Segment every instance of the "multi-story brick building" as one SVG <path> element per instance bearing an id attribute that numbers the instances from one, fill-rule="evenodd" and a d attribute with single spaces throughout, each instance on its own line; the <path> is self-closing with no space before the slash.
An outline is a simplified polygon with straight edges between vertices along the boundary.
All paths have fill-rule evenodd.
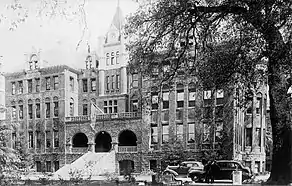
<path id="1" fill-rule="evenodd" d="M 180 74 L 167 84 L 160 86 L 153 86 L 155 79 L 144 79 L 138 74 L 129 72 L 127 68 L 128 60 L 122 29 L 124 23 L 119 6 L 110 27 L 105 37 L 99 39 L 99 49 L 95 52 L 89 51 L 84 58 L 84 68 L 78 71 L 66 66 L 43 67 L 39 54 L 28 55 L 27 68 L 21 72 L 6 74 L 5 88 L 6 92 L 7 121 L 18 124 L 10 135 L 12 148 L 16 146 L 21 134 L 25 135 L 27 149 L 33 154 L 37 171 L 54 171 L 66 164 L 72 163 L 88 151 L 102 154 L 114 151 L 115 167 L 116 172 L 122 173 L 129 168 L 133 168 L 135 172 L 140 172 L 145 169 L 156 169 L 162 166 L 162 154 L 171 153 L 168 148 L 180 144 L 185 157 L 201 160 L 203 153 L 221 149 L 219 152 L 227 154 L 224 158 L 241 160 L 255 172 L 260 172 L 264 170 L 265 152 L 264 137 L 265 133 L 266 91 L 264 86 L 250 98 L 248 108 L 242 108 L 237 105 L 238 99 L 236 86 L 227 87 L 219 90 L 199 88 L 193 76 Z"/>

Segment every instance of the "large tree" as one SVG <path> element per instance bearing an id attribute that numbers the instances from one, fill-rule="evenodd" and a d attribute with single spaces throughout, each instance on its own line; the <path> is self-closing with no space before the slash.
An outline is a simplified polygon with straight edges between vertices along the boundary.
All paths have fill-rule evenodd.
<path id="1" fill-rule="evenodd" d="M 248 90 L 252 90 L 258 87 L 257 80 L 262 77 L 267 80 L 269 86 L 270 108 L 270 118 L 272 127 L 273 149 L 273 159 L 271 175 L 269 181 L 273 183 L 287 183 L 292 182 L 291 143 L 292 145 L 291 121 L 289 115 L 290 95 L 286 93 L 292 82 L 290 77 L 291 67 L 291 47 L 292 1 L 282 0 L 177 0 L 173 1 L 165 0 L 158 0 L 146 5 L 142 6 L 135 14 L 129 17 L 126 32 L 129 37 L 130 65 L 145 75 L 151 75 L 154 69 L 168 65 L 167 72 L 161 76 L 160 82 L 167 81 L 176 75 L 182 67 L 186 73 L 194 73 L 201 82 L 202 86 L 210 85 L 214 87 L 227 86 L 235 83 Z M 259 64 L 266 64 L 266 69 L 259 73 Z"/>

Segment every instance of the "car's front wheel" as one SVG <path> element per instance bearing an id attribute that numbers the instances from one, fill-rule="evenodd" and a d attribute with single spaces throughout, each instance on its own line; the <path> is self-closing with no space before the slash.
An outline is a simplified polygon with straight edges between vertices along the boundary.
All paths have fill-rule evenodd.
<path id="1" fill-rule="evenodd" d="M 197 182 L 203 182 L 202 177 L 201 175 L 193 174 L 188 177 L 190 177 L 192 181 Z"/>

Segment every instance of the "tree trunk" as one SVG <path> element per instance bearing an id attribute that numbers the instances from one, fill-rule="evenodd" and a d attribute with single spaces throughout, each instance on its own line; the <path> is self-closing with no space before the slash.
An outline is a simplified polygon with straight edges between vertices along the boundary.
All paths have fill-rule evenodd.
<path id="1" fill-rule="evenodd" d="M 277 31 L 276 33 L 269 42 L 269 52 L 268 74 L 269 72 L 268 81 L 269 86 L 270 106 L 270 116 L 272 128 L 273 146 L 272 168 L 271 175 L 267 183 L 276 184 L 286 184 L 292 182 L 291 177 L 291 138 L 291 128 L 290 105 L 292 101 L 290 97 L 287 93 L 289 86 L 286 79 L 285 75 L 283 72 L 281 63 L 284 58 L 285 49 L 285 45 L 281 37 Z"/>

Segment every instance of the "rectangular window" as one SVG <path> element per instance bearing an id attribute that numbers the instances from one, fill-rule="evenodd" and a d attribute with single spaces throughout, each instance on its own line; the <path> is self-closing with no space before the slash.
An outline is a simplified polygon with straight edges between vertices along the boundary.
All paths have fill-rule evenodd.
<path id="1" fill-rule="evenodd" d="M 83 105 L 83 115 L 88 115 L 88 104 L 86 103 L 84 104 Z"/>
<path id="2" fill-rule="evenodd" d="M 256 101 L 256 114 L 260 114 L 261 111 L 262 99 L 261 97 L 258 97 Z"/>
<path id="3" fill-rule="evenodd" d="M 108 105 L 109 105 L 108 109 L 108 113 L 112 113 L 112 101 L 110 100 Z"/>
<path id="4" fill-rule="evenodd" d="M 29 119 L 32 119 L 33 117 L 33 105 L 32 104 L 28 104 L 28 113 Z"/>
<path id="5" fill-rule="evenodd" d="M 50 131 L 46 131 L 46 147 L 49 148 L 51 147 L 51 132 Z"/>
<path id="6" fill-rule="evenodd" d="M 168 109 L 169 107 L 169 92 L 163 92 L 163 109 Z"/>
<path id="7" fill-rule="evenodd" d="M 54 117 L 58 117 L 59 113 L 59 106 L 58 101 L 55 101 L 53 102 L 54 106 Z"/>
<path id="8" fill-rule="evenodd" d="M 247 98 L 247 105 L 246 114 L 252 114 L 253 106 L 253 99 L 254 98 L 251 97 Z"/>
<path id="9" fill-rule="evenodd" d="M 12 95 L 15 95 L 16 91 L 16 86 L 15 82 L 13 82 L 11 83 L 12 89 Z"/>
<path id="10" fill-rule="evenodd" d="M 92 92 L 96 91 L 96 79 L 94 78 L 92 79 L 91 80 L 91 90 Z"/>
<path id="11" fill-rule="evenodd" d="M 70 82 L 70 91 L 73 92 L 74 92 L 74 78 L 70 76 L 69 80 Z"/>
<path id="12" fill-rule="evenodd" d="M 40 131 L 36 131 L 36 148 L 39 149 L 41 148 L 41 140 Z"/>
<path id="13" fill-rule="evenodd" d="M 28 80 L 27 79 L 28 87 L 28 93 L 32 93 L 32 87 L 33 87 L 32 83 L 32 79 Z"/>
<path id="14" fill-rule="evenodd" d="M 58 76 L 54 76 L 53 78 L 53 82 L 54 88 L 53 86 L 54 90 L 57 90 L 59 86 L 59 80 Z"/>
<path id="15" fill-rule="evenodd" d="M 88 83 L 87 80 L 88 79 L 83 79 L 82 82 L 83 88 L 83 92 L 88 92 L 88 84 L 86 83 Z"/>
<path id="16" fill-rule="evenodd" d="M 169 139 L 169 125 L 163 125 L 162 128 L 162 142 L 164 143 L 168 143 Z"/>
<path id="17" fill-rule="evenodd" d="M 151 128 L 151 144 L 157 144 L 158 142 L 158 130 L 157 125 L 152 125 Z"/>
<path id="18" fill-rule="evenodd" d="M 169 110 L 165 110 L 161 112 L 162 120 L 162 122 L 169 122 Z"/>
<path id="19" fill-rule="evenodd" d="M 19 90 L 18 93 L 21 94 L 23 94 L 23 81 L 19 81 L 18 84 L 19 88 L 18 86 Z"/>
<path id="20" fill-rule="evenodd" d="M 50 78 L 51 77 L 47 77 L 45 78 L 46 84 L 46 90 L 50 90 L 51 85 Z"/>
<path id="21" fill-rule="evenodd" d="M 212 107 L 206 107 L 204 108 L 203 109 L 204 119 L 211 119 L 213 115 L 213 111 Z"/>
<path id="22" fill-rule="evenodd" d="M 38 172 L 42 172 L 41 166 L 41 162 L 40 161 L 36 161 L 36 171 Z"/>
<path id="23" fill-rule="evenodd" d="M 188 111 L 188 121 L 194 121 L 196 117 L 196 113 L 197 115 L 195 108 L 189 108 Z"/>
<path id="24" fill-rule="evenodd" d="M 118 107 L 117 100 L 114 100 L 113 108 L 113 112 L 116 113 L 118 113 Z"/>
<path id="25" fill-rule="evenodd" d="M 106 88 L 107 92 L 110 88 L 109 85 L 110 87 L 109 76 L 106 76 Z"/>
<path id="26" fill-rule="evenodd" d="M 119 90 L 120 88 L 120 76 L 118 75 L 116 75 L 116 89 Z"/>
<path id="27" fill-rule="evenodd" d="M 54 161 L 54 171 L 60 170 L 59 169 L 59 161 Z"/>
<path id="28" fill-rule="evenodd" d="M 245 139 L 246 143 L 245 145 L 248 146 L 252 146 L 252 128 L 248 128 L 244 129 L 246 130 L 246 141 Z"/>
<path id="29" fill-rule="evenodd" d="M 195 141 L 195 124 L 193 123 L 189 123 L 188 126 L 188 143 L 194 143 Z"/>
<path id="30" fill-rule="evenodd" d="M 177 90 L 177 108 L 183 108 L 184 106 L 184 90 Z"/>
<path id="31" fill-rule="evenodd" d="M 133 100 L 130 102 L 132 102 L 131 106 L 132 104 L 132 112 L 138 112 L 139 110 L 138 104 L 138 100 Z"/>
<path id="32" fill-rule="evenodd" d="M 152 109 L 156 109 L 154 110 L 158 109 L 158 93 L 152 93 L 152 100 L 151 98 L 152 102 Z"/>
<path id="33" fill-rule="evenodd" d="M 51 161 L 46 161 L 46 172 L 51 172 Z"/>
<path id="34" fill-rule="evenodd" d="M 188 107 L 194 107 L 195 106 L 196 92 L 191 89 L 189 91 L 189 96 L 188 100 L 189 98 L 188 103 Z"/>
<path id="35" fill-rule="evenodd" d="M 216 105 L 220 105 L 224 104 L 224 93 L 223 89 L 220 89 L 216 91 Z"/>
<path id="36" fill-rule="evenodd" d="M 212 91 L 211 90 L 207 90 L 205 91 L 204 92 L 203 98 L 204 100 L 204 105 L 207 106 L 211 104 L 212 102 L 212 98 L 211 100 L 212 96 Z"/>
<path id="37" fill-rule="evenodd" d="M 59 134 L 58 130 L 54 130 L 53 132 L 54 138 L 54 147 L 59 147 Z"/>
<path id="38" fill-rule="evenodd" d="M 40 103 L 36 103 L 36 118 L 40 118 Z"/>
<path id="39" fill-rule="evenodd" d="M 115 77 L 116 76 L 112 75 L 111 87 L 112 91 L 115 87 Z"/>
<path id="40" fill-rule="evenodd" d="M 176 112 L 176 120 L 178 121 L 182 121 L 183 119 L 183 109 L 177 109 Z"/>
<path id="41" fill-rule="evenodd" d="M 177 140 L 182 142 L 183 140 L 183 125 L 184 124 L 180 123 L 176 125 L 176 134 Z"/>
<path id="42" fill-rule="evenodd" d="M 137 86 L 138 88 L 138 74 L 133 74 L 132 77 L 132 87 L 136 88 Z"/>
<path id="43" fill-rule="evenodd" d="M 46 118 L 50 118 L 50 103 L 46 102 L 48 103 L 45 103 L 46 107 Z"/>
<path id="44" fill-rule="evenodd" d="M 12 119 L 15 120 L 16 120 L 17 115 L 16 112 L 17 114 L 16 110 L 16 106 L 12 106 Z"/>
<path id="45" fill-rule="evenodd" d="M 28 144 L 29 148 L 33 148 L 34 146 L 34 142 L 33 133 L 34 132 L 30 131 L 28 133 Z"/>
<path id="46" fill-rule="evenodd" d="M 216 119 L 222 119 L 223 117 L 223 110 L 224 110 L 223 106 L 216 106 L 215 111 L 215 115 Z"/>
<path id="47" fill-rule="evenodd" d="M 40 79 L 38 78 L 35 79 L 36 92 L 40 92 Z"/>

